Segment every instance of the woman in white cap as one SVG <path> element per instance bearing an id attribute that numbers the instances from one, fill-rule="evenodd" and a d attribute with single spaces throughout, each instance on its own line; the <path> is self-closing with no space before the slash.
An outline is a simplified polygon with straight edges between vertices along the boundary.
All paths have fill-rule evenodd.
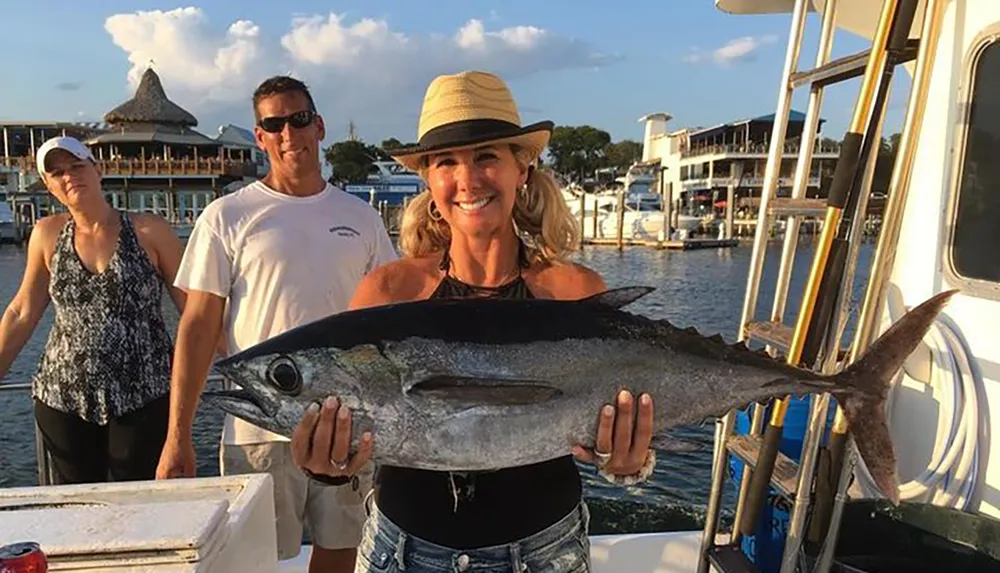
<path id="1" fill-rule="evenodd" d="M 504 81 L 491 74 L 473 71 L 437 77 L 427 89 L 418 129 L 419 144 L 387 151 L 399 162 L 422 175 L 429 188 L 410 203 L 403 217 L 399 242 L 404 258 L 373 271 L 360 283 L 351 306 L 355 308 L 431 298 L 492 296 L 515 298 L 578 299 L 606 290 L 605 281 L 594 271 L 565 260 L 578 242 L 578 228 L 552 176 L 535 166 L 554 125 L 546 121 L 522 127 L 514 101 Z M 535 465 L 481 473 L 459 474 L 379 466 L 374 502 L 358 553 L 356 571 L 589 571 L 588 512 L 582 498 L 582 484 L 572 455 Z M 635 397 L 623 392 L 615 409 L 608 404 L 601 413 L 595 453 L 577 447 L 576 457 L 588 462 L 597 461 L 600 473 L 614 483 L 632 483 L 649 477 L 656 459 L 649 447 L 653 408 L 650 396 Z M 292 441 L 296 462 L 312 474 L 343 475 L 360 468 L 370 456 L 370 441 L 352 458 L 348 458 L 349 423 L 334 422 L 337 408 L 324 406 L 319 413 L 306 413 Z M 313 447 L 313 435 L 332 432 L 331 448 Z"/>
<path id="2" fill-rule="evenodd" d="M 48 190 L 69 211 L 40 219 L 30 235 L 22 285 L 0 320 L 0 379 L 34 331 L 50 299 L 56 311 L 45 349 L 33 381 L 35 416 L 45 446 L 51 456 L 53 477 L 56 484 L 153 479 L 167 429 L 168 399 L 172 346 L 161 312 L 163 286 L 172 284 L 182 253 L 181 243 L 165 220 L 157 215 L 119 212 L 106 201 L 101 186 L 101 175 L 92 153 L 82 142 L 70 137 L 56 137 L 45 142 L 36 153 L 37 168 Z M 185 294 L 177 289 L 168 287 L 178 311 L 184 306 Z"/>

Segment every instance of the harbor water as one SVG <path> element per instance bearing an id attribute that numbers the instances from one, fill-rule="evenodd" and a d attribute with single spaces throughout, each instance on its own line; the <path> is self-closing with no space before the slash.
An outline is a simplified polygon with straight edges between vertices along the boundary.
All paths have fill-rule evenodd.
<path id="1" fill-rule="evenodd" d="M 679 251 L 657 250 L 645 247 L 626 247 L 622 253 L 614 247 L 585 247 L 572 258 L 602 273 L 609 287 L 644 285 L 656 287 L 655 291 L 625 309 L 682 326 L 693 326 L 705 335 L 720 333 L 728 342 L 736 341 L 752 247 L 749 241 L 732 248 Z M 588 465 L 580 466 L 594 517 L 594 532 L 677 530 L 700 528 L 710 485 L 712 444 L 714 424 L 710 422 L 676 430 L 675 436 L 704 445 L 700 452 L 660 455 L 654 476 L 646 483 L 626 489 L 605 483 Z M 32 404 L 29 392 L 0 392 L 0 487 L 30 486 L 36 484 L 36 466 Z M 194 433 L 200 476 L 218 475 L 218 454 L 222 416 L 204 404 L 198 411 Z M 53 313 L 51 306 L 1 382 L 29 382 L 45 345 Z M 0 302 L 5 308 L 20 287 L 25 261 L 25 248 L 0 244 Z M 798 245 L 785 321 L 790 322 L 796 313 L 814 251 L 814 244 L 806 238 Z M 769 243 L 756 317 L 763 318 L 770 314 L 782 243 Z M 860 292 L 866 282 L 873 245 L 861 245 L 852 308 L 855 316 Z M 164 295 L 164 310 L 172 337 L 175 333 L 178 313 Z M 732 483 L 728 483 L 724 505 L 730 509 L 734 500 Z"/>

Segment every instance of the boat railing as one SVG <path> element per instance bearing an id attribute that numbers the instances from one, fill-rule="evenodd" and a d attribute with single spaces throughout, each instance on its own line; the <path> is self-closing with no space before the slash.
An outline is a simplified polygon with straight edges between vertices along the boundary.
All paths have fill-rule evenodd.
<path id="1" fill-rule="evenodd" d="M 699 146 L 682 150 L 682 158 L 716 154 L 755 154 L 767 157 L 769 146 L 765 144 L 716 144 Z M 839 154 L 841 145 L 828 142 L 818 142 L 814 145 L 813 154 Z M 787 143 L 783 147 L 784 154 L 793 155 L 800 153 L 801 145 L 796 143 Z"/>
<path id="2" fill-rule="evenodd" d="M 43 486 L 53 485 L 54 481 L 52 470 L 53 465 L 50 453 L 45 446 L 40 430 L 36 422 L 34 425 L 35 433 L 35 441 L 36 463 L 38 481 L 38 485 Z M 31 382 L 23 382 L 17 381 L 11 382 L 7 382 L 0 380 L 0 395 L 9 392 L 31 392 L 32 386 Z M 221 375 L 215 374 L 210 374 L 207 378 L 207 383 L 221 383 L 222 379 Z"/>
<path id="3" fill-rule="evenodd" d="M 711 177 L 703 176 L 698 176 L 694 177 L 688 176 L 680 178 L 683 191 L 698 190 L 703 190 L 718 187 L 726 187 L 730 185 L 737 185 L 741 188 L 759 187 L 763 187 L 765 183 L 765 177 L 746 177 L 736 178 L 725 176 L 715 176 Z M 778 178 L 778 185 L 781 187 L 791 187 L 794 182 L 794 177 L 790 176 L 783 176 Z M 808 187 L 819 187 L 822 183 L 820 176 L 810 176 L 806 183 Z"/>
<path id="4" fill-rule="evenodd" d="M 159 158 L 120 158 L 97 161 L 104 176 L 135 176 L 139 175 L 166 176 L 193 175 L 210 176 L 214 175 L 239 177 L 256 175 L 258 171 L 257 166 L 253 161 L 222 159 L 215 157 L 198 158 L 163 159 Z M 16 157 L 0 157 L 0 165 L 28 172 L 35 172 L 35 158 L 26 156 Z"/>

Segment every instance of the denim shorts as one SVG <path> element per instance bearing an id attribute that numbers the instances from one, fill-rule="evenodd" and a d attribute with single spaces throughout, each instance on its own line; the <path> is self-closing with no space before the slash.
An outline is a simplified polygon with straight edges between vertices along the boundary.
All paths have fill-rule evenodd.
<path id="1" fill-rule="evenodd" d="M 381 514 L 374 503 L 364 527 L 358 553 L 355 573 L 463 573 L 588 573 L 590 569 L 590 545 L 588 536 L 589 512 L 585 503 L 581 502 L 573 511 L 556 523 L 533 535 L 511 543 L 488 547 L 460 550 L 441 546 L 409 535 Z"/>

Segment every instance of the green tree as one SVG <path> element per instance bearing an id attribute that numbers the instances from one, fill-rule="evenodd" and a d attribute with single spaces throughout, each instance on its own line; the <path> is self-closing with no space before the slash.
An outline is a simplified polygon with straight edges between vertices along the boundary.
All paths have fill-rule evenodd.
<path id="1" fill-rule="evenodd" d="M 332 180 L 339 184 L 350 184 L 363 183 L 366 179 L 373 162 L 377 160 L 382 160 L 384 153 L 380 149 L 359 140 L 346 140 L 335 143 L 324 149 L 324 156 L 327 163 L 333 170 Z"/>
<path id="2" fill-rule="evenodd" d="M 381 142 L 380 147 L 385 150 L 390 150 L 395 148 L 402 147 L 404 144 L 394 137 L 391 137 L 386 139 Z"/>
<path id="3" fill-rule="evenodd" d="M 554 170 L 565 175 L 573 174 L 581 178 L 607 164 L 606 149 L 611 142 L 610 133 L 588 125 L 582 126 L 559 126 L 555 127 L 551 136 L 548 148 L 548 153 Z"/>
<path id="4" fill-rule="evenodd" d="M 632 140 L 623 140 L 608 145 L 605 152 L 607 159 L 607 167 L 614 167 L 624 171 L 635 162 L 640 160 L 642 156 L 642 144 Z"/>

